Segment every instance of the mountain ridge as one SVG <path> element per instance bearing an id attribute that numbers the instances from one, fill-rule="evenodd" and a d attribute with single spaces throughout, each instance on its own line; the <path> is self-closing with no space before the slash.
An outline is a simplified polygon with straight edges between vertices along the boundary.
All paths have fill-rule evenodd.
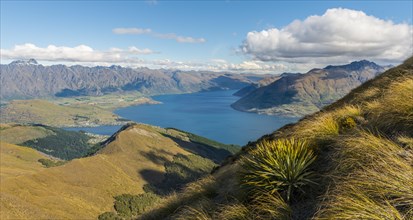
<path id="1" fill-rule="evenodd" d="M 231 105 L 234 109 L 242 111 L 276 115 L 293 116 L 301 116 L 318 111 L 324 106 L 340 98 L 349 92 L 354 88 L 366 81 L 373 78 L 388 68 L 380 66 L 370 61 L 363 60 L 344 65 L 328 66 L 322 69 L 313 69 L 305 74 L 300 74 L 286 75 L 265 86 L 259 87 L 246 95 Z"/>
<path id="2" fill-rule="evenodd" d="M 239 74 L 224 72 L 198 71 L 188 71 L 157 69 L 139 68 L 134 68 L 115 66 L 105 67 L 101 66 L 89 67 L 79 65 L 69 66 L 60 64 L 48 66 L 44 66 L 31 59 L 28 61 L 15 61 L 9 64 L 0 64 L 1 76 L 0 82 L 2 86 L 0 99 L 23 99 L 53 97 L 83 96 L 88 95 L 96 96 L 105 94 L 116 93 L 122 93 L 132 91 L 138 91 L 145 95 L 188 93 L 212 90 L 239 89 L 254 82 L 255 78 L 262 78 L 263 76 L 251 74 Z"/>

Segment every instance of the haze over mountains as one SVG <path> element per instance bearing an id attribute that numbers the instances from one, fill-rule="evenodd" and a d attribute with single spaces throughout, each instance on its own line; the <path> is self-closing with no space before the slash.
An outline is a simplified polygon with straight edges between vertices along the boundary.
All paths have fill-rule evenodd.
<path id="1" fill-rule="evenodd" d="M 349 64 L 336 66 L 331 65 L 321 69 L 313 69 L 305 74 L 284 74 L 277 78 L 273 78 L 273 82 L 269 84 L 255 85 L 258 88 L 247 91 L 240 91 L 236 94 L 244 96 L 232 105 L 233 108 L 242 111 L 270 114 L 294 116 L 300 116 L 314 112 L 342 97 L 356 87 L 370 79 L 385 71 L 390 66 L 380 66 L 373 62 L 363 60 L 353 62 Z"/>
<path id="2" fill-rule="evenodd" d="M 33 59 L 26 61 L 15 61 L 7 65 L 1 65 L 1 77 L 0 82 L 2 86 L 0 98 L 5 99 L 26 99 L 31 98 L 81 96 L 84 95 L 101 95 L 116 92 L 138 91 L 146 95 L 164 94 L 187 93 L 212 90 L 233 89 L 239 89 L 250 84 L 256 80 L 265 77 L 261 75 L 247 74 L 243 75 L 230 73 L 220 73 L 205 71 L 187 71 L 140 68 L 135 69 L 116 66 L 105 67 L 101 66 L 91 67 L 87 67 L 78 65 L 72 66 L 58 65 L 46 66 L 40 65 Z"/>

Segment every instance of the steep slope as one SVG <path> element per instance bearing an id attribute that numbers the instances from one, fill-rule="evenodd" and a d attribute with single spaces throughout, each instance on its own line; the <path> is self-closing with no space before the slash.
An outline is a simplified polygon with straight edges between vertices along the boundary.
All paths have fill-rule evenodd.
<path id="1" fill-rule="evenodd" d="M 104 67 L 100 66 L 94 67 L 56 65 L 48 66 L 39 65 L 34 61 L 27 62 L 21 61 L 16 61 L 6 65 L 0 65 L 1 74 L 0 79 L 1 89 L 0 98 L 5 99 L 22 99 L 46 97 L 52 97 L 56 96 L 61 97 L 91 95 L 99 95 L 117 92 L 138 91 L 146 95 L 199 92 L 198 91 L 217 89 L 239 89 L 253 82 L 251 75 L 245 76 L 237 74 L 208 72 L 206 71 L 188 71 L 154 70 L 146 68 L 125 68 L 118 66 Z M 257 74 L 256 78 L 261 77 Z"/>
<path id="2" fill-rule="evenodd" d="M 187 134 L 171 129 L 163 129 L 146 125 L 131 124 L 124 127 L 109 139 L 95 155 L 85 158 L 75 159 L 61 166 L 44 169 L 40 168 L 32 172 L 28 169 L 24 174 L 16 177 L 11 177 L 1 181 L 1 219 L 19 219 L 23 218 L 34 219 L 60 219 L 64 218 L 75 219 L 88 219 L 95 218 L 103 212 L 113 210 L 114 196 L 125 194 L 135 195 L 145 193 L 144 186 L 149 184 L 154 185 L 164 182 L 168 177 L 167 164 L 173 164 L 177 156 L 183 158 L 196 156 L 197 151 L 206 148 L 210 150 L 217 149 L 216 154 L 208 159 L 210 164 L 214 164 L 212 160 L 219 158 L 219 154 L 231 154 L 230 152 L 220 150 L 215 147 L 199 143 L 192 143 Z M 18 146 L 13 146 L 13 150 L 5 152 L 4 157 L 9 157 L 7 152 L 15 152 Z M 179 188 L 180 183 L 172 182 L 170 187 Z M 192 167 L 184 167 L 190 170 Z M 3 165 L 0 171 L 3 172 Z M 206 174 L 203 170 L 201 174 Z"/>
<path id="3" fill-rule="evenodd" d="M 271 134 L 265 136 L 243 148 L 241 152 L 228 160 L 210 176 L 189 185 L 182 193 L 173 196 L 143 215 L 140 219 L 315 219 L 413 219 L 413 138 L 413 56 L 400 65 L 387 71 L 357 88 L 341 99 L 312 115 L 307 116 L 294 124 L 287 125 Z"/>
<path id="4" fill-rule="evenodd" d="M 283 77 L 266 86 L 258 88 L 234 103 L 232 107 L 238 110 L 243 111 L 271 114 L 293 116 L 301 116 L 318 111 L 322 107 L 331 103 L 342 97 L 356 87 L 368 80 L 383 72 L 386 68 L 371 62 L 363 60 L 340 66 L 328 66 L 323 69 L 314 69 L 305 74 L 290 74 Z"/>

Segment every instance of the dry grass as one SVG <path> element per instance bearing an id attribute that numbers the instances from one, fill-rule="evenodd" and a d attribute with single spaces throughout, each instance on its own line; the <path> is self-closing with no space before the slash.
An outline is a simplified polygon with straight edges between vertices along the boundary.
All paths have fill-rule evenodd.
<path id="1" fill-rule="evenodd" d="M 404 220 L 403 215 L 394 207 L 390 204 L 386 202 L 379 202 L 377 198 L 372 198 L 367 194 L 362 191 L 358 188 L 346 187 L 343 192 L 339 194 L 334 196 L 334 199 L 330 200 L 327 207 L 319 212 L 315 219 L 320 220 L 340 219 L 341 220 L 365 219 L 378 220 Z"/>
<path id="2" fill-rule="evenodd" d="M 410 135 L 412 135 L 411 131 L 413 130 L 413 77 L 404 77 L 390 84 L 390 89 L 384 92 L 381 97 L 373 101 L 367 103 L 365 107 L 365 111 L 369 120 L 370 120 L 372 125 L 382 130 L 387 132 L 402 131 L 409 132 L 410 130 Z"/>
<path id="3" fill-rule="evenodd" d="M 1 169 L 0 176 L 0 181 L 3 182 L 7 179 L 14 177 L 22 176 L 36 173 L 45 169 L 43 167 L 38 161 L 40 159 L 46 159 L 47 157 L 36 151 L 30 148 L 23 147 L 7 143 L 0 141 L 0 165 Z"/>
<path id="4" fill-rule="evenodd" d="M 54 134 L 53 131 L 47 130 L 46 128 L 38 126 L 28 126 L 9 124 L 2 124 L 2 128 L 4 128 L 0 130 L 0 140 L 4 142 L 15 144 L 20 144 L 30 140 L 43 138 L 44 137 Z"/>
<path id="5" fill-rule="evenodd" d="M 163 178 L 164 168 L 162 160 L 171 161 L 176 154 L 190 154 L 181 148 L 172 140 L 162 135 L 149 126 L 141 125 L 136 125 L 118 134 L 116 139 L 94 156 L 73 160 L 62 166 L 44 169 L 37 161 L 40 171 L 30 175 L 24 175 L 17 178 L 9 178 L 1 183 L 1 219 L 32 218 L 65 219 L 93 219 L 102 213 L 113 209 L 113 197 L 122 194 L 138 194 L 143 193 L 143 186 L 150 181 L 158 181 Z M 8 161 L 2 151 L 1 175 L 7 170 L 3 164 Z M 148 153 L 152 153 L 163 159 L 159 162 L 147 156 Z M 145 170 L 150 170 L 152 175 L 143 175 Z M 40 159 L 34 156 L 33 160 Z"/>
<path id="6" fill-rule="evenodd" d="M 332 185 L 332 189 L 324 196 L 326 200 L 320 207 L 317 219 L 330 219 L 333 217 L 339 219 L 353 219 L 357 218 L 368 219 L 404 219 L 404 216 L 411 215 L 413 208 L 413 169 L 412 165 L 413 157 L 407 150 L 396 143 L 386 138 L 363 131 L 359 131 L 357 134 L 346 137 L 336 143 L 333 155 L 332 156 L 335 161 L 335 168 L 330 174 L 336 184 Z"/>
<path id="7" fill-rule="evenodd" d="M 1 109 L 1 122 L 6 123 L 10 122 L 23 124 L 30 123 L 36 123 L 59 127 L 72 126 L 87 126 L 93 124 L 112 124 L 117 122 L 118 116 L 114 114 L 109 110 L 106 110 L 96 106 L 86 105 L 79 105 L 75 107 L 58 105 L 45 100 L 16 100 L 9 103 L 6 107 Z"/>

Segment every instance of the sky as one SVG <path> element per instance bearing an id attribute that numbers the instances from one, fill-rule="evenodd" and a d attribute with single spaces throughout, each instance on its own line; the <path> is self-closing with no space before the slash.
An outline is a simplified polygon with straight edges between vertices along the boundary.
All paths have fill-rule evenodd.
<path id="1" fill-rule="evenodd" d="M 356 60 L 366 59 L 382 64 L 397 64 L 413 54 L 413 1 L 283 1 L 79 1 L 1 1 L 1 64 L 8 63 L 13 60 L 34 58 L 40 63 L 47 65 L 61 63 L 70 65 L 77 64 L 92 66 L 97 65 L 117 65 L 135 67 L 161 68 L 264 73 L 305 72 L 316 67 L 323 67 L 330 64 L 343 64 Z"/>

